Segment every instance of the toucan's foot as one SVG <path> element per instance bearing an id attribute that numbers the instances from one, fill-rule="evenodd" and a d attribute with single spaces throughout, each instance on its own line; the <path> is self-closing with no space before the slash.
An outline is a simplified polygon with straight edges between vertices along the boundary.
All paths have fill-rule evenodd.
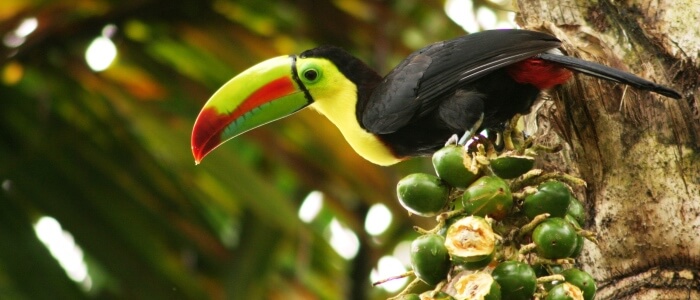
<path id="1" fill-rule="evenodd" d="M 459 139 L 458 135 L 456 134 L 454 134 L 446 141 L 445 146 L 454 145 L 458 143 Z"/>
<path id="2" fill-rule="evenodd" d="M 520 141 L 522 141 L 522 137 L 521 132 L 517 127 L 520 119 L 520 115 L 516 113 L 516 115 L 512 117 L 507 126 L 503 132 L 503 140 L 504 146 L 506 151 L 515 150 L 515 145 L 513 139 L 516 138 Z"/>
<path id="3" fill-rule="evenodd" d="M 467 132 L 459 139 L 458 144 L 465 146 L 466 146 L 467 141 L 469 141 L 474 135 L 473 131 L 469 130 L 471 131 Z"/>
<path id="4" fill-rule="evenodd" d="M 470 130 L 463 135 L 459 140 L 458 144 L 466 146 L 467 141 L 468 141 L 473 137 L 474 137 L 478 129 L 480 128 L 484 118 L 484 114 L 482 113 L 479 119 L 475 123 Z"/>

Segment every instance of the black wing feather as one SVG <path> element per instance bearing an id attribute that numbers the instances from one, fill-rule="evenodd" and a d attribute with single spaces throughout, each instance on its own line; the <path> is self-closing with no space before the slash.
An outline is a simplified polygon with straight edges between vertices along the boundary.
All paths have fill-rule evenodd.
<path id="1" fill-rule="evenodd" d="M 492 30 L 467 35 L 456 39 L 435 43 L 413 53 L 388 74 L 375 89 L 360 114 L 362 125 L 368 131 L 379 134 L 386 134 L 394 132 L 409 123 L 434 112 L 441 102 L 454 94 L 456 90 L 496 70 L 539 54 L 559 46 L 561 42 L 554 37 L 544 33 L 524 30 Z"/>
<path id="2" fill-rule="evenodd" d="M 599 78 L 612 81 L 626 84 L 644 90 L 653 91 L 662 95 L 676 99 L 680 99 L 681 95 L 676 91 L 670 88 L 660 85 L 637 76 L 633 74 L 622 71 L 606 66 L 572 57 L 554 54 L 545 53 L 538 55 L 538 58 L 548 61 L 557 63 L 562 65 L 569 69 L 573 70 Z"/>

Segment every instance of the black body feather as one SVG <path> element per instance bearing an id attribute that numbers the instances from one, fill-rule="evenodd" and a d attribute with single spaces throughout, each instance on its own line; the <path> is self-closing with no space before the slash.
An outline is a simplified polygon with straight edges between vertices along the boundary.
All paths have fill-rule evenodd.
<path id="1" fill-rule="evenodd" d="M 337 47 L 321 47 L 303 52 L 300 57 L 324 57 L 330 59 L 346 77 L 355 83 L 358 89 L 358 100 L 355 113 L 361 127 L 374 134 L 398 157 L 429 155 L 441 148 L 449 137 L 454 134 L 460 135 L 471 129 L 483 112 L 484 118 L 480 128 L 494 128 L 504 123 L 518 113 L 527 114 L 541 91 L 535 85 L 519 83 L 508 73 L 507 67 L 530 58 L 537 58 L 576 71 L 601 78 L 627 84 L 675 98 L 681 98 L 677 92 L 628 73 L 608 67 L 574 58 L 544 52 L 559 47 L 561 42 L 553 36 L 543 33 L 524 30 L 494 30 L 476 33 L 430 45 L 411 54 L 384 78 L 380 76 L 358 59 Z"/>

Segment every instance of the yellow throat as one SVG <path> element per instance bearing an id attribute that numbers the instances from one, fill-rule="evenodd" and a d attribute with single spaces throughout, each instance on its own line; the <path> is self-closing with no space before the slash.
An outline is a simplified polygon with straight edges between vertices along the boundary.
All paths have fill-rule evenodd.
<path id="1" fill-rule="evenodd" d="M 390 151 L 375 135 L 362 129 L 356 117 L 357 87 L 349 80 L 343 76 L 335 76 L 330 84 L 334 88 L 328 89 L 314 90 L 311 94 L 315 101 L 311 106 L 329 119 L 341 132 L 346 140 L 354 150 L 361 156 L 372 163 L 384 166 L 391 165 L 399 162 L 402 160 L 394 156 Z"/>

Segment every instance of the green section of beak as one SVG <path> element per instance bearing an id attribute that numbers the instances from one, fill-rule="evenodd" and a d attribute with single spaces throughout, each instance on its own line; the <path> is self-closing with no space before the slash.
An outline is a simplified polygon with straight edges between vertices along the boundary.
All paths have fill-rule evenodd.
<path id="1" fill-rule="evenodd" d="M 252 67 L 233 78 L 225 84 L 207 101 L 194 124 L 191 143 L 193 154 L 197 163 L 212 150 L 224 142 L 249 130 L 287 116 L 307 106 L 311 103 L 305 96 L 302 86 L 295 82 L 294 72 L 295 56 L 282 56 L 270 59 Z"/>

